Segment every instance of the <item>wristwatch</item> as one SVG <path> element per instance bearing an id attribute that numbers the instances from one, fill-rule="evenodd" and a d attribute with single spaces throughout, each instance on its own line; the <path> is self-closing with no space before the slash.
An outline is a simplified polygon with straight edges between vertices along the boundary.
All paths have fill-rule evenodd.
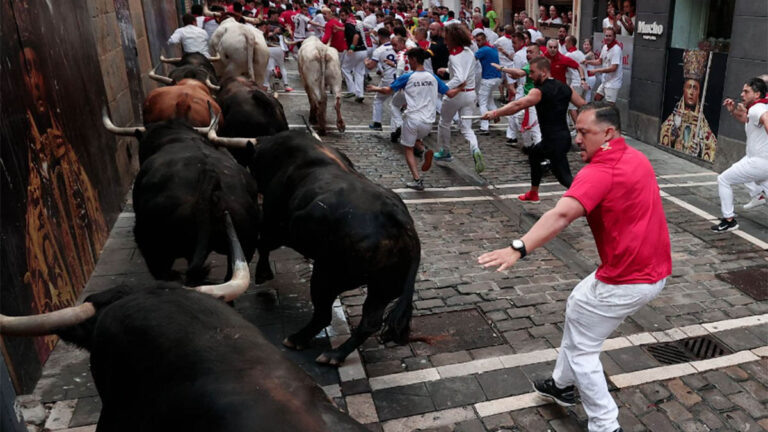
<path id="1" fill-rule="evenodd" d="M 516 239 L 511 242 L 510 246 L 521 254 L 521 259 L 525 257 L 527 253 L 525 245 L 523 241 L 519 239 Z"/>

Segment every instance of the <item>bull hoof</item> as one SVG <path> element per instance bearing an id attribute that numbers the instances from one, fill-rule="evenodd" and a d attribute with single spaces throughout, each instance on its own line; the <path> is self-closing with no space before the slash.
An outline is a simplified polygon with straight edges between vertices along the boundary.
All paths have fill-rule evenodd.
<path id="1" fill-rule="evenodd" d="M 326 136 L 327 132 L 327 130 L 323 128 L 324 129 L 317 129 L 317 131 L 318 135 L 322 136 Z"/>
<path id="2" fill-rule="evenodd" d="M 338 131 L 343 133 L 345 130 L 345 123 L 341 122 L 342 123 L 337 123 L 337 127 Z"/>
<path id="3" fill-rule="evenodd" d="M 316 358 L 316 362 L 320 364 L 326 364 L 332 366 L 339 366 L 343 363 L 344 359 L 338 353 L 332 352 L 326 352 L 321 354 Z"/>
<path id="4" fill-rule="evenodd" d="M 296 344 L 290 340 L 290 337 L 286 337 L 282 342 L 283 345 L 288 348 L 294 350 L 300 351 L 304 349 L 305 347 L 301 345 L 297 344 Z"/>

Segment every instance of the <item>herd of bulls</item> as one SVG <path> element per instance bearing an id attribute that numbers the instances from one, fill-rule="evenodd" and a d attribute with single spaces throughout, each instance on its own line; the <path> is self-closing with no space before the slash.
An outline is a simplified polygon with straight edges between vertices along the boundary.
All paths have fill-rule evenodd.
<path id="1" fill-rule="evenodd" d="M 286 245 L 314 261 L 310 287 L 314 310 L 310 322 L 283 342 L 289 348 L 302 349 L 331 321 L 333 301 L 341 292 L 368 285 L 361 322 L 343 344 L 318 356 L 317 362 L 338 365 L 373 333 L 381 331 L 382 341 L 408 342 L 415 279 L 420 261 L 420 242 L 408 209 L 397 195 L 360 175 L 347 156 L 303 131 L 289 131 L 283 108 L 273 96 L 262 91 L 251 71 L 230 73 L 226 64 L 220 81 L 210 60 L 197 53 L 168 61 L 176 67 L 163 82 L 170 85 L 150 92 L 143 107 L 145 126 L 116 128 L 104 111 L 103 122 L 112 133 L 135 136 L 140 142 L 140 169 L 133 186 L 136 243 L 157 283 L 151 286 L 113 288 L 87 297 L 81 305 L 37 316 L 9 317 L 0 315 L 0 334 L 15 336 L 33 336 L 53 333 L 90 351 L 92 373 L 103 404 L 97 431 L 150 431 L 173 430 L 206 431 L 363 431 L 367 429 L 337 409 L 306 373 L 292 363 L 227 303 L 246 290 L 250 280 L 248 264 L 258 250 L 255 280 L 260 283 L 273 278 L 269 257 L 270 251 Z M 201 285 L 207 276 L 205 262 L 211 250 L 228 256 L 228 282 L 220 285 Z M 310 96 L 312 114 L 324 126 L 326 86 L 335 86 L 332 77 Z M 177 258 L 187 259 L 186 286 L 176 283 L 172 265 Z M 319 47 L 305 43 L 299 57 L 335 59 Z M 339 130 L 343 128 L 336 89 Z"/>

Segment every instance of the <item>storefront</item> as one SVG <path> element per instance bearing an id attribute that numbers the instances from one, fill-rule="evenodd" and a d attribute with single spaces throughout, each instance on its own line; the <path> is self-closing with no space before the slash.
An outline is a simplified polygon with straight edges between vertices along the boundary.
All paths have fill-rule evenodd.
<path id="1" fill-rule="evenodd" d="M 727 97 L 738 99 L 742 85 L 747 79 L 768 71 L 768 47 L 765 36 L 768 32 L 768 9 L 764 3 L 747 0 L 686 0 L 664 1 L 638 0 L 630 78 L 624 81 L 623 92 L 628 99 L 618 104 L 622 112 L 625 133 L 707 167 L 721 171 L 743 156 L 744 127 L 732 119 L 722 107 L 722 100 Z M 592 3 L 593 9 L 599 10 L 603 2 Z M 596 18 L 592 18 L 593 24 L 600 21 Z"/>

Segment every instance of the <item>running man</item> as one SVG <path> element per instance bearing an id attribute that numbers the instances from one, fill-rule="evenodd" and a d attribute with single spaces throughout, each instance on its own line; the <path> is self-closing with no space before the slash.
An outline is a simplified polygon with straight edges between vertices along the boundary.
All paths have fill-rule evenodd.
<path id="1" fill-rule="evenodd" d="M 390 41 L 390 33 L 388 29 L 382 27 L 377 31 L 378 41 L 378 47 L 374 50 L 370 59 L 365 59 L 365 64 L 367 69 L 371 70 L 378 67 L 381 72 L 381 78 L 380 87 L 389 87 L 394 81 L 397 68 L 397 53 L 394 49 Z M 368 128 L 379 131 L 382 130 L 383 107 L 391 100 L 391 94 L 378 93 L 375 97 L 373 102 L 372 123 Z M 394 115 L 390 119 L 390 124 L 392 131 L 396 130 L 398 126 Z"/>
<path id="2" fill-rule="evenodd" d="M 404 116 L 400 142 L 405 148 L 405 159 L 413 177 L 413 181 L 406 183 L 406 187 L 417 190 L 424 190 L 423 179 L 419 174 L 416 161 L 416 155 L 424 154 L 424 163 L 421 171 L 427 171 L 431 165 L 433 154 L 432 150 L 425 150 L 422 140 L 429 134 L 436 115 L 436 101 L 439 93 L 450 99 L 463 91 L 466 84 L 462 83 L 451 89 L 431 72 L 424 69 L 424 61 L 430 57 L 429 53 L 421 48 L 413 48 L 407 51 L 407 56 L 411 71 L 400 76 L 389 86 L 385 87 L 368 86 L 366 90 L 384 94 L 390 94 L 399 90 L 403 90 L 407 106 Z"/>

